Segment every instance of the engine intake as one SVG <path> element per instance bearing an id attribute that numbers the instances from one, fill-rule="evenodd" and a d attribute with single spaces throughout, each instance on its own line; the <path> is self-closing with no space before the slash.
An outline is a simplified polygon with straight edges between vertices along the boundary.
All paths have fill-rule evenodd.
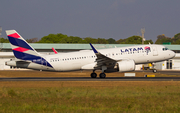
<path id="1" fill-rule="evenodd" d="M 133 71 L 135 70 L 135 64 L 134 60 L 124 60 L 117 62 L 117 70 L 120 72 Z"/>

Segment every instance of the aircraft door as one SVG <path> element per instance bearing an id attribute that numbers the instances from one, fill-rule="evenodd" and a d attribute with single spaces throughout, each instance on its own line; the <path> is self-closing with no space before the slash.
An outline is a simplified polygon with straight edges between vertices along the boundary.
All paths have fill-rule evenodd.
<path id="1" fill-rule="evenodd" d="M 157 47 L 154 46 L 153 49 L 153 56 L 157 56 L 158 54 Z"/>

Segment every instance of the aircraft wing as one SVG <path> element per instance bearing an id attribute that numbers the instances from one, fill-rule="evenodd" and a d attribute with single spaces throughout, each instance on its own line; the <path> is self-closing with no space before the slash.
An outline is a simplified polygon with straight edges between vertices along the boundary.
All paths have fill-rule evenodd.
<path id="1" fill-rule="evenodd" d="M 117 61 L 106 56 L 97 51 L 91 43 L 90 44 L 90 45 L 94 52 L 97 57 L 96 61 L 97 63 L 97 65 L 93 68 L 97 69 L 101 69 L 103 65 L 104 66 L 109 67 L 115 66 L 115 65 Z"/>

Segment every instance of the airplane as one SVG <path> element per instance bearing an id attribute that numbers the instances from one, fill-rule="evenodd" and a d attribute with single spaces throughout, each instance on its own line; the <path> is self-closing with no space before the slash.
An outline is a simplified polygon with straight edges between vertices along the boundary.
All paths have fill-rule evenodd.
<path id="1" fill-rule="evenodd" d="M 105 78 L 106 74 L 105 73 L 117 71 L 115 72 L 123 72 L 134 71 L 137 64 L 141 64 L 152 63 L 167 60 L 173 58 L 175 55 L 175 53 L 164 46 L 162 45 L 158 45 L 154 44 L 150 45 L 140 45 L 125 47 L 120 47 L 104 49 L 100 49 L 98 50 L 90 43 L 92 50 L 82 50 L 75 52 L 62 53 L 50 55 L 43 55 L 37 52 L 32 46 L 27 43 L 25 39 L 18 34 L 15 30 L 6 30 L 6 33 L 11 44 L 12 50 L 16 59 L 14 60 L 8 61 L 5 63 L 6 65 L 20 68 L 24 68 L 37 70 L 54 71 L 65 71 L 86 70 L 90 70 L 94 71 L 90 74 L 91 78 L 96 78 L 97 76 L 98 75 L 94 72 L 97 70 L 101 70 L 102 71 L 99 75 L 100 78 Z M 158 71 L 155 68 L 154 72 Z"/>

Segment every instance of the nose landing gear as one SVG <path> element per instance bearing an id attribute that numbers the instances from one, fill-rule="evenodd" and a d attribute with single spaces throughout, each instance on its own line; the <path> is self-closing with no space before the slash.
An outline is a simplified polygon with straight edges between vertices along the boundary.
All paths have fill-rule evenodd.
<path id="1" fill-rule="evenodd" d="M 158 71 L 155 69 L 154 68 L 153 73 L 156 73 Z"/>

